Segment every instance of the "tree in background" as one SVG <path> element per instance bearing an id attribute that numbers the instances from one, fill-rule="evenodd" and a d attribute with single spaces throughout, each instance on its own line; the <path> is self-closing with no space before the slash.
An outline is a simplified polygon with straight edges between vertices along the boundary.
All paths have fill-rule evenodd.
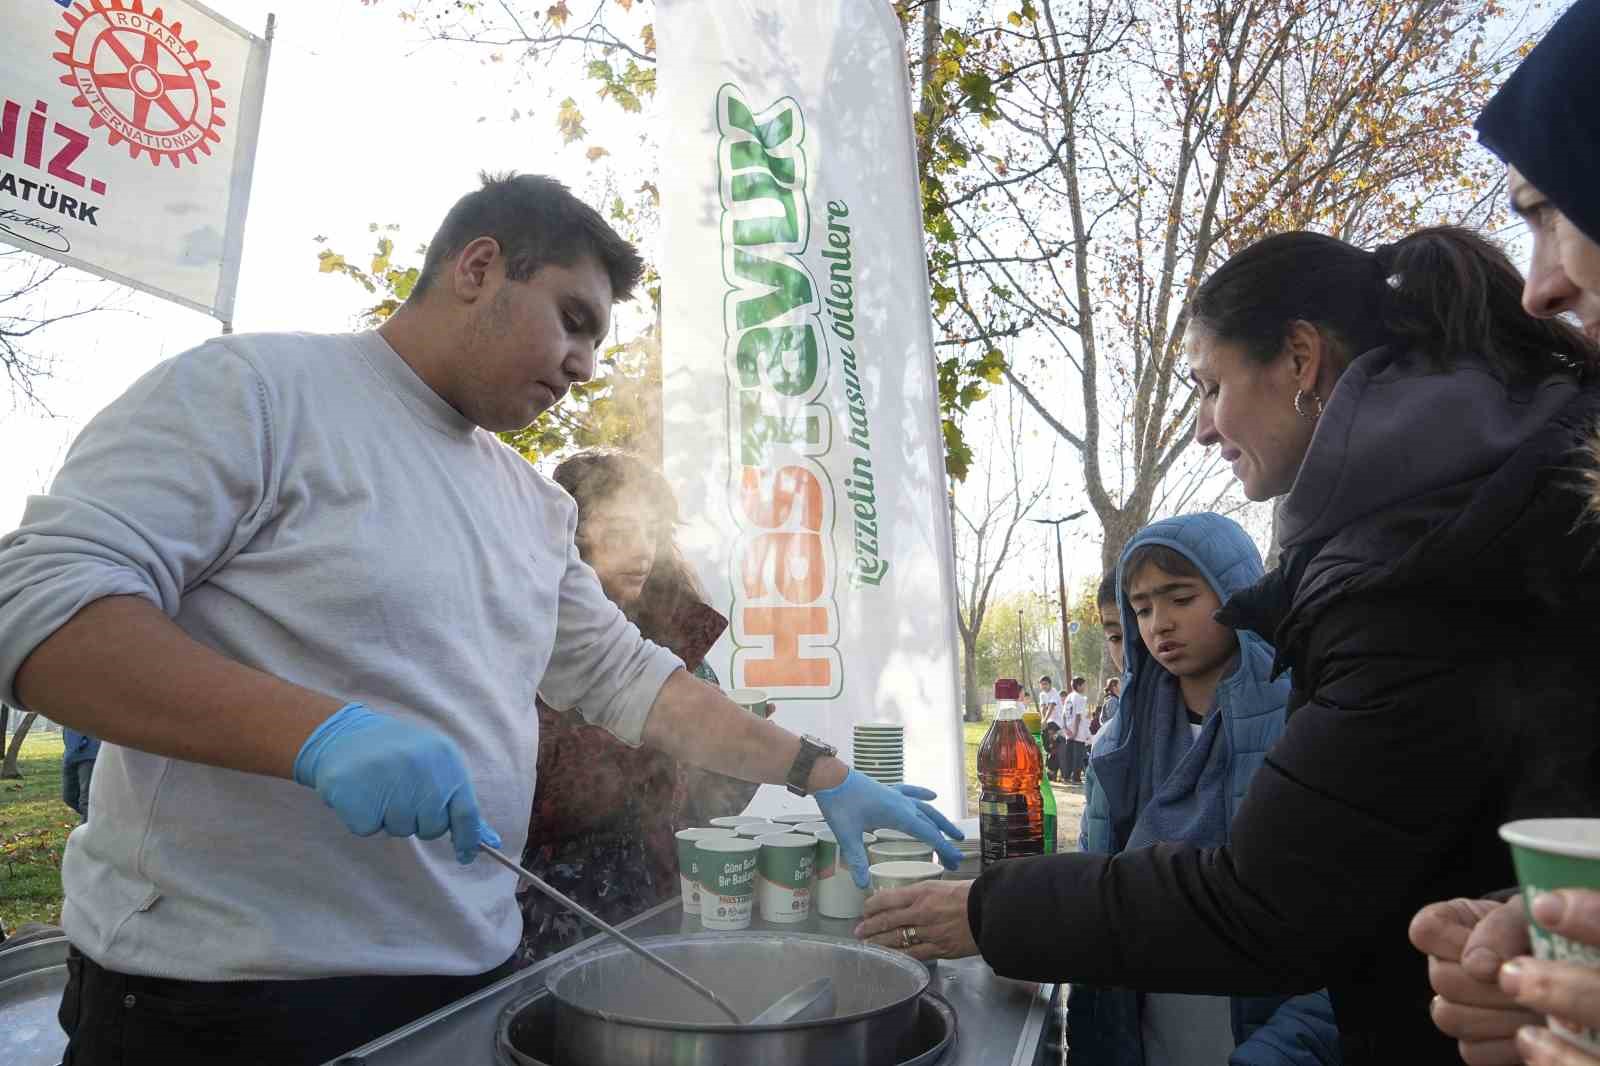
<path id="1" fill-rule="evenodd" d="M 941 128 L 949 165 L 925 207 L 931 223 L 958 233 L 961 252 L 934 265 L 935 302 L 945 334 L 977 345 L 1008 336 L 1031 355 L 1006 371 L 1037 412 L 1081 457 L 1088 498 L 1104 529 L 1103 560 L 1109 567 L 1131 534 L 1155 516 L 1164 483 L 1188 461 L 1195 405 L 1181 357 L 1188 298 L 1204 275 L 1229 254 L 1274 231 L 1315 228 L 1369 248 L 1432 221 L 1484 224 L 1499 209 L 1500 168 L 1471 145 L 1471 120 L 1526 40 L 1494 0 L 1217 0 L 1172 5 L 1135 0 L 1025 0 L 995 27 L 986 9 L 967 18 L 960 61 L 969 84 L 983 73 L 995 102 L 986 114 L 957 113 Z"/>
<path id="2" fill-rule="evenodd" d="M 5 378 L 11 398 L 48 411 L 37 389 L 53 372 L 53 359 L 43 347 L 47 332 L 58 324 L 111 308 L 110 284 L 89 278 L 59 264 L 28 252 L 0 247 L 0 370 Z M 80 279 L 84 284 L 74 288 L 68 283 Z"/>
<path id="3" fill-rule="evenodd" d="M 511 109 L 512 119 L 539 111 L 558 127 L 567 143 L 590 142 L 585 154 L 614 213 L 632 217 L 642 248 L 649 248 L 658 226 L 659 199 L 653 179 L 657 157 L 652 124 L 646 115 L 656 94 L 656 47 L 653 0 L 594 0 L 579 7 L 564 0 L 501 0 L 492 4 L 453 0 L 391 0 L 400 18 L 418 24 L 432 39 L 478 48 L 485 62 L 508 64 L 521 84 L 544 92 L 545 100 Z M 907 62 L 921 103 L 917 118 L 918 159 L 925 189 L 939 185 L 935 172 L 958 166 L 965 150 L 942 135 L 944 127 L 963 114 L 991 120 L 994 100 L 987 75 L 963 62 L 967 35 L 944 26 L 940 0 L 896 0 L 895 7 L 908 31 Z M 987 340 L 977 346 L 946 337 L 935 353 L 947 471 L 958 480 L 966 477 L 973 455 L 962 429 L 963 416 L 1000 381 L 1004 361 L 997 346 Z M 587 87 L 588 94 L 636 120 L 626 127 L 630 147 L 617 151 L 590 140 L 581 92 L 572 89 L 575 76 Z M 949 264 L 955 258 L 956 231 L 931 216 L 925 226 L 930 258 Z"/>
<path id="4" fill-rule="evenodd" d="M 989 446 L 983 450 L 979 467 L 969 479 L 952 488 L 950 499 L 954 537 L 958 630 L 962 644 L 965 720 L 981 722 L 985 695 L 979 686 L 978 640 L 984 628 L 996 581 L 1010 559 L 1018 528 L 1048 489 L 1052 478 L 1055 449 L 1052 443 L 1043 470 L 1029 470 L 1029 451 L 1023 447 L 1027 417 L 1015 392 L 1008 389 L 1003 418 L 997 415 L 990 421 Z"/>

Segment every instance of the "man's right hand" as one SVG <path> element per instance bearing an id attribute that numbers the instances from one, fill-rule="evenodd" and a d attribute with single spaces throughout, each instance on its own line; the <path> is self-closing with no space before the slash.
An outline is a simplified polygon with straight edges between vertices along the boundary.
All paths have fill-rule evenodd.
<path id="1" fill-rule="evenodd" d="M 468 865 L 477 857 L 480 842 L 499 847 L 501 838 L 483 822 L 462 753 L 453 741 L 436 731 L 373 712 L 360 703 L 349 703 L 320 724 L 304 742 L 294 762 L 294 780 L 315 790 L 353 833 L 365 837 L 383 830 L 394 836 L 417 836 L 431 841 L 449 832 L 458 861 Z"/>
<path id="2" fill-rule="evenodd" d="M 1503 903 L 1487 900 L 1457 899 L 1431 904 L 1417 913 L 1409 927 L 1412 944 L 1429 956 L 1430 983 L 1437 995 L 1429 1009 L 1434 1023 L 1442 1032 L 1457 1039 L 1463 1061 L 1470 1066 L 1512 1066 L 1523 1061 L 1514 1039 L 1521 1026 L 1542 1024 L 1542 1018 L 1521 1007 L 1501 990 L 1497 980 L 1500 964 L 1530 952 L 1526 916 L 1520 896 Z"/>

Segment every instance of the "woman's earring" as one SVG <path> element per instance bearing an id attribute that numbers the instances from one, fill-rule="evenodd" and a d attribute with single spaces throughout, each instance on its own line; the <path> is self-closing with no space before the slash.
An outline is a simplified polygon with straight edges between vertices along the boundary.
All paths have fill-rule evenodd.
<path id="1" fill-rule="evenodd" d="M 1322 415 L 1324 407 L 1323 402 L 1319 396 L 1313 392 L 1310 396 L 1315 403 L 1315 411 L 1306 411 L 1305 402 L 1306 392 L 1298 389 L 1294 401 L 1294 408 L 1297 414 L 1304 418 L 1315 420 Z"/>

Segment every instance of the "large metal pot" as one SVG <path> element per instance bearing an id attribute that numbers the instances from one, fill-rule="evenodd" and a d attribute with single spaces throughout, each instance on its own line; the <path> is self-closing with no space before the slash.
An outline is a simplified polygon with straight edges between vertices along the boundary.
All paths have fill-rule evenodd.
<path id="1" fill-rule="evenodd" d="M 743 1017 L 751 1017 L 793 988 L 824 975 L 834 979 L 837 1007 L 834 1018 L 772 1026 L 732 1026 L 699 998 L 621 947 L 606 947 L 560 964 L 546 978 L 557 1005 L 556 1066 L 644 1066 L 665 1063 L 681 1066 L 804 1066 L 825 1061 L 832 1066 L 879 1066 L 896 1061 L 903 1039 L 917 1021 L 918 1001 L 930 981 L 925 967 L 904 955 L 857 941 L 824 936 L 752 932 L 655 937 L 641 942 L 718 991 Z"/>

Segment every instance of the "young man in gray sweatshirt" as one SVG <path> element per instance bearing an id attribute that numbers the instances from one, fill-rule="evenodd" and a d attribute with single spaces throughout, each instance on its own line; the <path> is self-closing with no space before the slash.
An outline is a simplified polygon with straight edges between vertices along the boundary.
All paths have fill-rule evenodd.
<path id="1" fill-rule="evenodd" d="M 48 495 L 31 498 L 20 528 L 0 541 L 0 697 L 102 738 L 94 819 L 71 835 L 63 864 L 64 924 L 75 947 L 60 1018 L 71 1039 L 66 1061 L 319 1063 L 503 975 L 521 929 L 511 873 L 473 858 L 484 841 L 520 855 L 535 782 L 535 691 L 623 738 L 726 774 L 812 792 L 843 841 L 879 824 L 908 830 L 959 861 L 933 808 L 848 770 L 826 747 L 743 711 L 640 635 L 607 598 L 574 547 L 575 504 L 492 433 L 524 427 L 592 374 L 614 301 L 628 298 L 642 270 L 636 251 L 556 181 L 526 175 L 486 180 L 453 208 L 431 244 L 413 295 L 379 330 L 351 335 L 267 334 L 222 337 L 158 365 L 84 428 Z"/>

